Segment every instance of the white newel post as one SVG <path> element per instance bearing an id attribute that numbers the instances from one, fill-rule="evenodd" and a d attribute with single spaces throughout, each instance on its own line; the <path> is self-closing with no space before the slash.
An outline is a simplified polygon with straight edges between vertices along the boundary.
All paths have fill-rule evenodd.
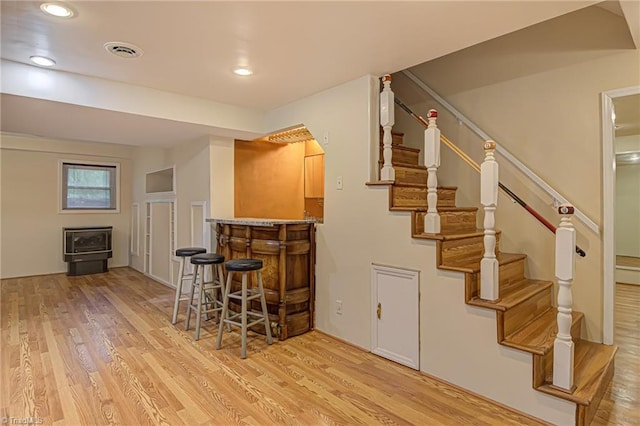
<path id="1" fill-rule="evenodd" d="M 383 166 L 381 172 L 381 180 L 386 181 L 395 181 L 395 171 L 392 165 L 392 127 L 394 124 L 394 94 L 390 87 L 392 77 L 388 74 L 382 78 L 383 85 L 383 89 L 380 95 L 380 124 L 383 129 Z"/>
<path id="2" fill-rule="evenodd" d="M 496 144 L 492 141 L 486 141 L 483 146 L 485 153 L 485 159 L 481 166 L 481 203 L 484 208 L 484 254 L 480 266 L 480 298 L 487 300 L 497 300 L 499 296 L 499 287 L 498 264 L 496 252 L 495 212 L 498 201 L 499 168 L 494 155 Z"/>
<path id="3" fill-rule="evenodd" d="M 556 232 L 555 257 L 556 276 L 559 286 L 557 303 L 558 307 L 557 319 L 558 331 L 554 344 L 553 373 L 553 386 L 572 393 L 574 387 L 574 346 L 571 335 L 572 315 L 572 292 L 571 287 L 575 270 L 575 258 L 576 236 L 575 230 L 571 222 L 571 215 L 575 212 L 572 205 L 562 205 L 557 209 L 561 217 L 561 222 Z"/>
<path id="4" fill-rule="evenodd" d="M 440 233 L 440 217 L 437 211 L 437 170 L 440 164 L 440 131 L 436 125 L 437 113 L 436 109 L 430 109 L 427 116 L 428 122 L 428 126 L 425 132 L 425 140 L 424 161 L 428 171 L 427 182 L 427 212 L 424 218 L 424 233 Z"/>

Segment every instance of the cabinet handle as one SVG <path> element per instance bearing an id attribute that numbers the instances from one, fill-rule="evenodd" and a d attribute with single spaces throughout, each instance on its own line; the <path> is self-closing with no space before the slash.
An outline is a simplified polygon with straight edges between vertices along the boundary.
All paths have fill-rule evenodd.
<path id="1" fill-rule="evenodd" d="M 381 315 L 382 309 L 381 303 L 378 303 L 377 308 L 377 318 L 380 319 L 381 319 Z"/>

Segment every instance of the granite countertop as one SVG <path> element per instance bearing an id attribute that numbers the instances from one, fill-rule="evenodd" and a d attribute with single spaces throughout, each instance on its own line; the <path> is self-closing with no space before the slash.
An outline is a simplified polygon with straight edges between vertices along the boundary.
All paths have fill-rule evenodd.
<path id="1" fill-rule="evenodd" d="M 229 224 L 245 225 L 266 226 L 272 226 L 284 224 L 293 224 L 316 223 L 318 222 L 318 219 L 313 218 L 303 219 L 276 219 L 254 218 L 209 218 L 205 220 L 209 222 Z"/>

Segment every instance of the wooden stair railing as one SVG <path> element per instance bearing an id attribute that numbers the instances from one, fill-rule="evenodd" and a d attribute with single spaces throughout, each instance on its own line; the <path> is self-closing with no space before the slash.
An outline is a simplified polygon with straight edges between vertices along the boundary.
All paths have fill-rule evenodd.
<path id="1" fill-rule="evenodd" d="M 440 269 L 464 273 L 465 303 L 496 311 L 497 343 L 532 354 L 532 386 L 537 390 L 577 404 L 575 416 L 577 425 L 588 425 L 592 420 L 613 373 L 616 347 L 582 340 L 580 334 L 584 314 L 566 308 L 568 297 L 564 291 L 557 309 L 553 304 L 553 281 L 530 279 L 525 276 L 526 254 L 501 252 L 500 247 L 501 230 L 495 230 L 495 259 L 497 263 L 497 300 L 487 300 L 481 296 L 481 265 L 485 252 L 485 231 L 477 228 L 477 207 L 457 207 L 455 201 L 456 187 L 437 186 L 437 213 L 440 219 L 440 232 L 434 233 L 425 231 L 425 219 L 429 211 L 428 203 L 427 167 L 419 165 L 419 149 L 403 146 L 403 133 L 391 132 L 392 165 L 396 173 L 393 181 L 372 182 L 368 184 L 389 187 L 389 211 L 405 211 L 411 214 L 411 238 L 436 240 L 436 266 Z M 554 365 L 555 339 L 560 339 L 562 346 L 571 341 L 574 353 L 573 384 L 567 388 L 565 382 L 554 381 L 554 374 L 558 374 Z M 567 241 L 565 235 L 566 225 L 558 227 L 564 247 L 575 247 L 575 240 Z M 559 279 L 567 281 L 567 273 L 558 274 Z M 559 326 L 563 333 L 558 333 Z"/>

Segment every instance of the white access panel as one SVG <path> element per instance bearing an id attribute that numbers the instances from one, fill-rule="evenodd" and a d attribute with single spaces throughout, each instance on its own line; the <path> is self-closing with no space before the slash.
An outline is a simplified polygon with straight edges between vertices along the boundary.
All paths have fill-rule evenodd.
<path id="1" fill-rule="evenodd" d="M 419 371 L 419 271 L 372 264 L 371 268 L 372 300 L 372 347 L 371 352 Z"/>

